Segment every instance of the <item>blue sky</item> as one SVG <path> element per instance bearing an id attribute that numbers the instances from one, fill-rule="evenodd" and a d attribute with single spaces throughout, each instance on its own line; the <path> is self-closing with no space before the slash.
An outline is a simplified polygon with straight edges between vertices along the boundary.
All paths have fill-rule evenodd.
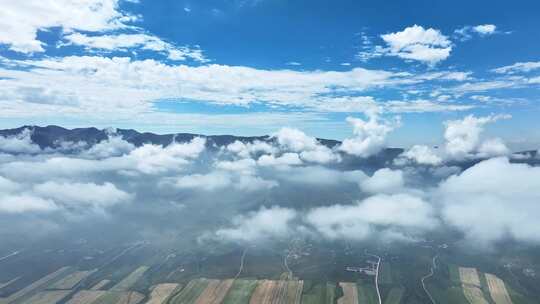
<path id="1" fill-rule="evenodd" d="M 539 146 L 540 138 L 538 127 L 540 75 L 539 1 L 400 1 L 284 1 L 278 0 L 152 1 L 88 0 L 76 2 L 65 0 L 31 1 L 3 4 L 0 16 L 0 128 L 13 127 L 25 124 L 57 124 L 67 126 L 129 127 L 144 131 L 253 135 L 272 133 L 283 126 L 297 127 L 314 136 L 342 139 L 352 132 L 345 119 L 350 116 L 361 118 L 374 111 L 382 120 L 401 116 L 401 127 L 392 132 L 388 141 L 395 146 L 407 146 L 418 142 L 434 144 L 441 141 L 445 121 L 459 119 L 469 115 L 510 114 L 512 118 L 488 126 L 486 134 L 500 136 L 516 148 Z"/>

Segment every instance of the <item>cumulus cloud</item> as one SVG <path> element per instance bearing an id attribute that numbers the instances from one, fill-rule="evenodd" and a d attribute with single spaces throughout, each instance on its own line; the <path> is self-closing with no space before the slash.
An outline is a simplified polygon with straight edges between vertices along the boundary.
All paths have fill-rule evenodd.
<path id="1" fill-rule="evenodd" d="M 102 209 L 120 203 L 128 202 L 131 198 L 129 194 L 117 188 L 114 184 L 107 182 L 102 184 L 90 183 L 71 183 L 48 182 L 36 185 L 33 189 L 34 192 L 41 197 L 52 200 L 58 203 L 68 207 L 78 208 L 82 207 L 84 208 L 89 207 L 98 209 Z"/>
<path id="2" fill-rule="evenodd" d="M 297 153 L 285 153 L 280 156 L 276 157 L 273 155 L 263 155 L 257 160 L 257 164 L 264 167 L 274 167 L 286 169 L 290 166 L 294 166 L 303 164 L 302 160 L 299 157 Z"/>
<path id="3" fill-rule="evenodd" d="M 32 141 L 31 136 L 33 132 L 28 128 L 24 128 L 22 132 L 16 135 L 10 136 L 0 136 L 0 151 L 10 153 L 26 153 L 31 154 L 40 152 L 41 148 Z"/>
<path id="4" fill-rule="evenodd" d="M 335 205 L 327 207 L 322 207 L 311 210 L 306 216 L 306 221 L 325 237 L 332 239 L 363 240 L 369 238 L 375 238 L 385 231 L 387 236 L 393 235 L 395 239 L 407 240 L 417 237 L 419 233 L 436 227 L 438 223 L 433 217 L 433 209 L 429 204 L 420 198 L 406 194 L 396 194 L 392 195 L 380 194 L 368 198 L 351 205 Z"/>
<path id="5" fill-rule="evenodd" d="M 476 117 L 473 115 L 469 115 L 461 120 L 457 120 L 447 121 L 444 136 L 446 140 L 445 151 L 450 157 L 457 158 L 462 158 L 467 156 L 476 151 L 481 143 L 480 135 L 482 132 L 486 124 L 496 122 L 497 120 L 511 118 L 507 115 L 493 115 L 482 117 Z M 501 152 L 501 141 L 497 141 L 495 142 L 487 142 L 483 148 L 486 152 L 492 152 L 496 149 Z"/>
<path id="6" fill-rule="evenodd" d="M 58 209 L 57 205 L 51 200 L 45 199 L 38 197 L 30 195 L 24 194 L 15 194 L 11 195 L 0 195 L 0 212 L 9 213 L 15 213 L 38 212 L 46 212 L 53 211 Z"/>
<path id="7" fill-rule="evenodd" d="M 272 154 L 277 152 L 277 149 L 268 143 L 257 140 L 251 142 L 245 143 L 238 140 L 226 146 L 224 150 L 234 153 L 243 158 L 247 158 L 251 156 L 256 155 L 260 153 Z"/>
<path id="8" fill-rule="evenodd" d="M 2 4 L 3 8 L 0 13 L 0 43 L 8 45 L 11 50 L 24 53 L 43 52 L 44 42 L 37 39 L 38 30 L 46 30 L 53 27 L 61 27 L 66 33 L 74 30 L 87 31 L 102 31 L 126 28 L 128 23 L 135 20 L 135 17 L 120 11 L 118 0 L 84 0 L 80 1 L 60 0 L 29 0 L 24 2 L 16 1 L 8 1 Z"/>
<path id="9" fill-rule="evenodd" d="M 414 162 L 415 163 L 423 165 L 431 165 L 435 166 L 441 164 L 443 160 L 433 149 L 425 145 L 415 145 L 410 148 L 400 155 L 400 159 L 404 158 Z M 399 162 L 399 158 L 397 161 Z"/>
<path id="10" fill-rule="evenodd" d="M 378 115 L 372 113 L 368 115 L 368 121 L 357 118 L 349 117 L 346 120 L 353 125 L 353 131 L 354 137 L 345 139 L 338 149 L 349 154 L 364 157 L 368 157 L 380 151 L 385 145 L 386 136 L 397 127 L 400 125 L 399 120 L 393 121 L 388 121 L 380 119 Z"/>
<path id="11" fill-rule="evenodd" d="M 232 227 L 217 230 L 215 233 L 218 238 L 235 241 L 245 241 L 250 242 L 260 240 L 275 238 L 285 238 L 291 231 L 291 221 L 293 221 L 297 215 L 296 211 L 287 208 L 275 207 L 268 208 L 262 207 L 260 210 L 243 215 L 235 217 L 232 222 Z"/>
<path id="12" fill-rule="evenodd" d="M 469 240 L 488 245 L 496 241 L 509 237 L 520 241 L 535 242 L 540 241 L 538 233 L 540 226 L 537 216 L 540 212 L 540 191 L 540 168 L 522 164 L 513 164 L 506 158 L 494 158 L 480 163 L 466 170 L 459 175 L 455 175 L 442 182 L 438 190 L 439 199 L 443 206 L 442 214 L 445 220 L 465 233 Z"/>
<path id="13" fill-rule="evenodd" d="M 390 56 L 396 56 L 403 59 L 414 60 L 433 65 L 448 58 L 452 49 L 452 45 L 450 40 L 438 30 L 431 28 L 426 28 L 416 25 L 404 29 L 403 31 L 381 35 L 381 38 L 387 43 L 388 48 L 384 50 L 384 53 Z"/>
<path id="14" fill-rule="evenodd" d="M 136 148 L 134 145 L 126 141 L 120 136 L 112 134 L 113 135 L 109 135 L 107 139 L 99 142 L 83 152 L 84 154 L 94 158 L 106 158 L 114 156 L 121 156 L 127 154 Z"/>
<path id="15" fill-rule="evenodd" d="M 388 168 L 383 168 L 378 170 L 370 177 L 360 181 L 360 186 L 363 191 L 374 194 L 383 193 L 396 193 L 402 191 L 404 187 L 404 181 L 403 172 L 400 170 L 392 170 Z"/>
<path id="16" fill-rule="evenodd" d="M 329 148 L 323 145 L 315 138 L 307 135 L 303 132 L 299 130 L 290 128 L 281 128 L 277 133 L 272 136 L 276 139 L 279 145 L 286 150 L 294 152 L 300 152 L 299 156 L 304 161 L 323 164 L 334 162 L 338 162 L 341 160 L 340 156 Z M 272 159 L 264 160 L 264 163 L 268 163 Z"/>

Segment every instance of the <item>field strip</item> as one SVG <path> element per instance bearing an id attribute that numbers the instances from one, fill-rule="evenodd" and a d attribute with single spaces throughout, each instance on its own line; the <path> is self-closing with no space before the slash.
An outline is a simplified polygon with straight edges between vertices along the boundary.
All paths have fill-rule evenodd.
<path id="1" fill-rule="evenodd" d="M 138 292 L 132 291 L 128 291 L 126 292 L 122 292 L 120 298 L 115 304 L 137 304 L 141 302 L 144 298 L 145 296 L 142 294 Z"/>
<path id="2" fill-rule="evenodd" d="M 92 303 L 100 297 L 104 295 L 107 291 L 99 290 L 82 290 L 78 292 L 65 304 L 90 304 Z"/>
<path id="3" fill-rule="evenodd" d="M 303 288 L 303 281 L 292 280 L 288 280 L 290 281 L 287 281 L 287 294 L 285 303 L 295 304 L 299 304 L 301 300 L 301 296 Z"/>
<path id="4" fill-rule="evenodd" d="M 254 291 L 250 300 L 250 304 L 270 304 L 271 302 L 274 290 L 276 290 L 278 286 L 277 282 L 276 281 L 268 280 L 262 280 Z"/>
<path id="5" fill-rule="evenodd" d="M 351 283 L 341 282 L 339 284 L 343 290 L 344 295 L 340 298 L 338 299 L 337 303 L 340 304 L 357 304 L 358 302 L 358 294 L 357 287 L 355 283 Z"/>
<path id="6" fill-rule="evenodd" d="M 95 272 L 97 270 L 93 269 L 95 270 L 85 271 L 77 271 L 68 275 L 55 283 L 48 288 L 49 289 L 64 289 L 66 290 L 71 289 L 75 286 L 80 282 Z"/>
<path id="7" fill-rule="evenodd" d="M 119 291 L 125 291 L 132 287 L 144 274 L 149 268 L 150 267 L 145 266 L 140 266 L 126 277 L 110 289 L 112 290 Z"/>
<path id="8" fill-rule="evenodd" d="M 215 282 L 211 281 L 195 302 L 197 304 L 220 304 L 226 296 L 234 281 L 233 279 L 226 279 L 228 280 L 219 281 Z"/>
<path id="9" fill-rule="evenodd" d="M 69 295 L 71 291 L 69 290 L 57 290 L 53 291 L 42 291 L 33 296 L 23 303 L 28 304 L 55 304 L 59 302 Z"/>
<path id="10" fill-rule="evenodd" d="M 234 282 L 231 288 L 225 298 L 222 304 L 248 304 L 252 295 L 254 291 L 258 285 L 258 280 L 248 280 L 238 279 L 234 281 Z"/>
<path id="11" fill-rule="evenodd" d="M 0 283 L 0 289 L 1 289 L 10 285 L 15 282 L 21 278 L 21 276 L 14 278 L 9 281 L 4 283 Z"/>
<path id="12" fill-rule="evenodd" d="M 478 273 L 476 268 L 463 267 L 459 267 L 459 275 L 465 297 L 469 303 L 474 304 L 490 304 L 485 298 L 483 293 L 481 289 L 481 285 Z"/>
<path id="13" fill-rule="evenodd" d="M 96 284 L 90 289 L 92 290 L 99 290 L 103 288 L 105 286 L 111 282 L 110 280 L 105 279 L 103 280 L 102 280 Z"/>
<path id="14" fill-rule="evenodd" d="M 459 272 L 460 280 L 463 284 L 481 287 L 481 285 L 479 277 L 476 268 L 460 267 L 459 268 Z"/>
<path id="15" fill-rule="evenodd" d="M 149 301 L 146 302 L 146 304 L 159 304 L 166 303 L 166 302 L 174 292 L 176 290 L 182 287 L 181 286 L 180 284 L 172 283 L 163 283 L 155 286 L 154 287 L 151 292 Z"/>
<path id="16" fill-rule="evenodd" d="M 168 304 L 191 304 L 195 302 L 201 294 L 206 288 L 210 281 L 211 280 L 205 279 L 197 279 L 189 282 L 180 292 L 176 294 L 170 299 Z"/>
<path id="17" fill-rule="evenodd" d="M 11 303 L 19 300 L 28 296 L 32 296 L 36 292 L 46 288 L 49 283 L 54 280 L 57 279 L 63 275 L 68 271 L 69 271 L 70 267 L 62 267 L 54 272 L 49 274 L 42 278 L 27 286 L 23 288 L 17 292 L 4 299 L 0 299 L 0 303 Z"/>
<path id="18" fill-rule="evenodd" d="M 485 275 L 491 297 L 496 304 L 513 304 L 506 288 L 504 281 L 492 274 L 486 274 Z"/>

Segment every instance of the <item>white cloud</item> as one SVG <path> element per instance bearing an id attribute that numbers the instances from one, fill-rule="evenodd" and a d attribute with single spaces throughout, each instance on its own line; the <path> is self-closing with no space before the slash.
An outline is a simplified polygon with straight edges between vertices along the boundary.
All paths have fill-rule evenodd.
<path id="1" fill-rule="evenodd" d="M 474 34 L 475 35 L 486 36 L 492 35 L 498 33 L 496 25 L 490 24 L 482 24 L 484 25 L 469 26 L 465 26 L 454 31 L 455 37 L 456 38 L 462 41 L 466 41 L 472 39 Z"/>
<path id="2" fill-rule="evenodd" d="M 277 152 L 277 149 L 268 143 L 256 140 L 254 142 L 250 142 L 246 143 L 237 140 L 234 142 L 226 146 L 224 150 L 234 153 L 243 158 L 247 158 L 253 155 L 260 153 L 272 154 Z"/>
<path id="3" fill-rule="evenodd" d="M 494 34 L 496 30 L 496 26 L 492 24 L 484 24 L 482 25 L 478 25 L 473 27 L 472 29 L 476 32 L 482 35 L 489 35 Z"/>
<path id="4" fill-rule="evenodd" d="M 262 155 L 257 161 L 257 165 L 265 167 L 275 167 L 285 169 L 291 166 L 295 166 L 303 164 L 302 160 L 298 157 L 300 156 L 296 153 L 285 153 L 277 157 L 273 155 Z"/>
<path id="5" fill-rule="evenodd" d="M 395 239 L 409 239 L 421 232 L 435 227 L 437 223 L 433 216 L 434 211 L 431 206 L 420 198 L 406 194 L 398 194 L 392 195 L 380 194 L 368 198 L 351 205 L 338 205 L 316 208 L 308 212 L 305 220 L 326 238 L 334 239 L 363 240 L 372 237 L 374 238 L 386 232 L 387 237 L 393 235 Z"/>
<path id="6" fill-rule="evenodd" d="M 74 207 L 89 207 L 99 209 L 101 209 L 129 201 L 132 197 L 127 193 L 118 189 L 114 184 L 106 182 L 102 184 L 88 183 L 69 183 L 47 182 L 45 183 L 34 186 L 33 191 L 41 197 L 52 200 L 65 206 Z"/>
<path id="7" fill-rule="evenodd" d="M 456 158 L 462 158 L 470 155 L 471 153 L 476 151 L 481 143 L 480 135 L 482 132 L 486 124 L 494 122 L 501 119 L 507 119 L 511 117 L 507 115 L 493 115 L 482 117 L 476 117 L 473 115 L 469 115 L 461 120 L 454 120 L 445 122 L 446 127 L 444 135 L 446 140 L 445 149 L 446 153 L 451 157 Z M 488 150 L 493 147 L 493 143 L 488 143 L 489 146 L 484 147 Z"/>
<path id="8" fill-rule="evenodd" d="M 517 63 L 510 65 L 497 68 L 491 71 L 497 73 L 502 74 L 506 74 L 525 73 L 539 69 L 540 69 L 540 62 L 517 62 Z"/>
<path id="9" fill-rule="evenodd" d="M 449 39 L 438 30 L 431 28 L 425 29 L 422 26 L 414 25 L 403 30 L 404 31 L 381 35 L 381 38 L 387 43 L 388 49 L 384 51 L 387 55 L 400 57 L 400 58 L 420 61 L 428 64 L 433 65 L 449 57 L 452 49 L 452 45 Z"/>
<path id="10" fill-rule="evenodd" d="M 360 188 L 364 191 L 373 194 L 377 194 L 384 193 L 388 194 L 400 192 L 404 189 L 404 181 L 403 172 L 400 170 L 392 170 L 388 168 L 383 168 L 376 171 L 371 177 L 364 179 L 360 181 Z"/>
<path id="11" fill-rule="evenodd" d="M 182 189 L 199 189 L 207 191 L 212 191 L 224 188 L 230 186 L 232 182 L 230 174 L 223 172 L 213 172 L 208 174 L 195 174 L 183 176 L 178 179 L 175 184 L 176 187 Z"/>
<path id="12" fill-rule="evenodd" d="M 510 150 L 509 149 L 503 141 L 502 139 L 498 138 L 494 138 L 492 139 L 488 139 L 483 142 L 482 143 L 478 149 L 478 152 L 480 156 L 485 157 L 492 157 L 508 155 L 510 154 Z"/>
<path id="13" fill-rule="evenodd" d="M 217 230 L 215 233 L 218 238 L 235 241 L 248 242 L 267 239 L 278 238 L 285 238 L 291 231 L 290 223 L 296 216 L 295 210 L 278 207 L 266 208 L 262 207 L 261 209 L 255 212 L 252 212 L 244 216 L 238 216 L 232 220 L 232 228 L 226 228 Z"/>
<path id="14" fill-rule="evenodd" d="M 0 151 L 10 153 L 27 153 L 32 154 L 36 153 L 41 152 L 41 148 L 32 141 L 31 136 L 33 132 L 30 128 L 24 128 L 22 132 L 16 135 L 10 136 L 0 136 Z"/>
<path id="15" fill-rule="evenodd" d="M 363 157 L 368 157 L 378 152 L 384 147 L 387 134 L 400 125 L 399 121 L 390 122 L 390 121 L 381 120 L 377 114 L 373 113 L 368 113 L 368 120 L 366 121 L 358 118 L 348 117 L 347 121 L 353 125 L 353 131 L 354 137 L 345 139 L 338 149 L 352 155 Z"/>
<path id="16" fill-rule="evenodd" d="M 2 1 L 2 9 L 0 13 L 0 43 L 7 44 L 11 50 L 24 53 L 42 52 L 44 43 L 36 38 L 38 30 L 46 30 L 53 27 L 61 27 L 64 32 L 69 32 L 75 30 L 95 32 L 123 28 L 127 27 L 127 23 L 137 18 L 119 11 L 119 0 L 82 0 L 78 1 L 64 0 L 28 0 L 26 1 Z"/>
<path id="17" fill-rule="evenodd" d="M 299 130 L 290 128 L 282 128 L 272 137 L 277 139 L 278 144 L 287 151 L 298 152 L 301 159 L 305 161 L 324 164 L 333 162 L 337 162 L 341 160 L 339 155 L 335 154 L 331 149 L 323 145 L 315 138 L 307 135 L 303 132 Z"/>
<path id="18" fill-rule="evenodd" d="M 432 165 L 436 166 L 442 163 L 442 158 L 431 148 L 427 146 L 423 145 L 414 145 L 399 156 L 411 160 L 418 164 L 425 165 Z"/>
<path id="19" fill-rule="evenodd" d="M 477 244 L 488 244 L 507 237 L 511 237 L 519 241 L 540 241 L 540 237 L 538 233 L 540 226 L 537 216 L 540 212 L 540 192 L 536 189 L 540 189 L 540 168 L 521 164 L 511 164 L 507 158 L 494 158 L 480 163 L 468 169 L 462 173 L 451 177 L 440 185 L 438 191 L 439 196 L 438 200 L 443 203 L 443 218 L 449 223 L 461 229 L 471 241 Z"/>
<path id="20" fill-rule="evenodd" d="M 0 196 L 0 212 L 9 213 L 15 213 L 38 212 L 47 212 L 57 210 L 58 208 L 53 201 L 30 195 L 22 194 L 23 195 L 16 194 L 12 195 Z"/>
<path id="21" fill-rule="evenodd" d="M 126 141 L 120 136 L 118 136 L 113 134 L 108 136 L 108 138 L 95 144 L 91 147 L 82 153 L 94 158 L 106 158 L 114 156 L 120 156 L 125 155 L 129 153 L 136 148 L 134 145 Z"/>
<path id="22" fill-rule="evenodd" d="M 135 48 L 139 48 L 145 50 L 150 50 L 167 54 L 169 59 L 180 61 L 190 59 L 201 62 L 208 62 L 200 49 L 185 47 L 178 47 L 155 36 L 146 34 L 128 34 L 106 35 L 99 35 L 91 36 L 79 33 L 72 33 L 63 37 L 67 42 L 62 45 L 78 45 L 83 46 L 89 49 L 95 49 L 113 51 L 122 51 L 131 50 Z"/>

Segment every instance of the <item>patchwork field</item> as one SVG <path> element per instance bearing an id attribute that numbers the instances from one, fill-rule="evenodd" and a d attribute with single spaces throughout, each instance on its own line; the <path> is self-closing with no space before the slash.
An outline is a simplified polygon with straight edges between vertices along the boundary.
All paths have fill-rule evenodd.
<path id="1" fill-rule="evenodd" d="M 75 272 L 68 275 L 55 283 L 48 288 L 50 289 L 64 289 L 66 290 L 71 289 L 81 281 L 96 271 L 97 270 L 92 270 L 90 271 L 75 271 Z"/>
<path id="2" fill-rule="evenodd" d="M 191 281 L 178 293 L 171 297 L 168 304 L 194 304 L 198 298 L 207 287 L 211 280 L 205 279 L 197 279 Z"/>
<path id="3" fill-rule="evenodd" d="M 483 293 L 481 289 L 481 284 L 479 276 L 477 271 L 475 268 L 459 267 L 459 276 L 462 284 L 463 292 L 467 301 L 471 304 L 490 304 L 485 298 Z"/>
<path id="4" fill-rule="evenodd" d="M 253 293 L 253 292 L 258 285 L 258 280 L 248 280 L 236 279 L 233 283 L 228 293 L 223 300 L 223 304 L 248 304 Z"/>
<path id="5" fill-rule="evenodd" d="M 70 291 L 68 290 L 58 290 L 56 291 L 42 291 L 36 294 L 26 301 L 23 303 L 28 304 L 55 304 L 59 302 L 69 295 Z"/>
<path id="6" fill-rule="evenodd" d="M 95 300 L 104 295 L 105 295 L 106 291 L 100 290 L 82 290 L 78 292 L 65 304 L 90 304 L 94 302 Z"/>
<path id="7" fill-rule="evenodd" d="M 44 277 L 25 287 L 13 294 L 6 298 L 0 299 L 0 304 L 7 303 L 21 303 L 27 299 L 28 299 L 40 291 L 47 288 L 51 284 L 68 273 L 70 271 L 70 267 L 62 267 L 56 271 L 47 275 Z"/>
<path id="8" fill-rule="evenodd" d="M 316 283 L 312 281 L 304 281 L 304 287 L 303 287 L 301 303 L 304 304 L 330 304 L 334 303 L 335 295 L 335 285 L 328 283 Z"/>
<path id="9" fill-rule="evenodd" d="M 112 281 L 105 279 L 103 280 L 102 280 L 96 284 L 90 289 L 93 290 L 99 290 L 104 289 L 102 288 L 111 282 Z"/>
<path id="10" fill-rule="evenodd" d="M 139 303 L 144 299 L 144 295 L 137 292 L 131 291 L 106 291 L 102 296 L 98 297 L 95 301 L 91 302 L 91 304 L 135 304 Z"/>
<path id="11" fill-rule="evenodd" d="M 459 273 L 460 281 L 464 284 L 471 285 L 479 287 L 481 286 L 480 280 L 476 268 L 460 267 L 459 268 Z"/>
<path id="12" fill-rule="evenodd" d="M 384 302 L 384 304 L 398 304 L 400 303 L 402 298 L 405 291 L 404 288 L 399 287 L 395 287 L 391 289 L 386 296 Z"/>
<path id="13" fill-rule="evenodd" d="M 16 278 L 10 280 L 4 283 L 0 283 L 0 289 L 2 289 L 2 288 L 10 286 L 10 285 L 20 279 L 20 277 L 16 277 Z"/>
<path id="14" fill-rule="evenodd" d="M 297 304 L 299 304 L 301 301 L 303 286 L 303 281 L 292 280 L 288 280 L 290 281 L 287 281 L 287 290 L 286 303 Z"/>
<path id="15" fill-rule="evenodd" d="M 144 274 L 149 268 L 150 267 L 145 266 L 141 266 L 138 268 L 110 289 L 112 290 L 119 291 L 125 291 L 132 287 Z"/>
<path id="16" fill-rule="evenodd" d="M 491 297 L 496 304 L 513 304 L 505 285 L 504 281 L 492 274 L 487 274 L 486 272 L 485 276 Z"/>
<path id="17" fill-rule="evenodd" d="M 344 295 L 338 299 L 337 303 L 340 304 L 358 304 L 358 291 L 355 283 L 351 283 L 341 282 L 339 284 L 343 290 Z"/>
<path id="18" fill-rule="evenodd" d="M 358 299 L 359 299 L 358 303 L 373 304 L 379 304 L 377 294 L 375 288 L 370 285 L 366 285 L 358 283 L 357 285 L 358 295 Z"/>
<path id="19" fill-rule="evenodd" d="M 212 280 L 194 303 L 198 304 L 219 304 L 222 302 L 232 285 L 234 280 L 231 279 L 220 281 Z"/>
<path id="20" fill-rule="evenodd" d="M 148 304 L 159 304 L 166 303 L 166 302 L 175 291 L 180 289 L 181 285 L 180 284 L 172 283 L 165 283 L 161 284 L 155 285 L 151 292 L 149 301 L 145 302 Z"/>

